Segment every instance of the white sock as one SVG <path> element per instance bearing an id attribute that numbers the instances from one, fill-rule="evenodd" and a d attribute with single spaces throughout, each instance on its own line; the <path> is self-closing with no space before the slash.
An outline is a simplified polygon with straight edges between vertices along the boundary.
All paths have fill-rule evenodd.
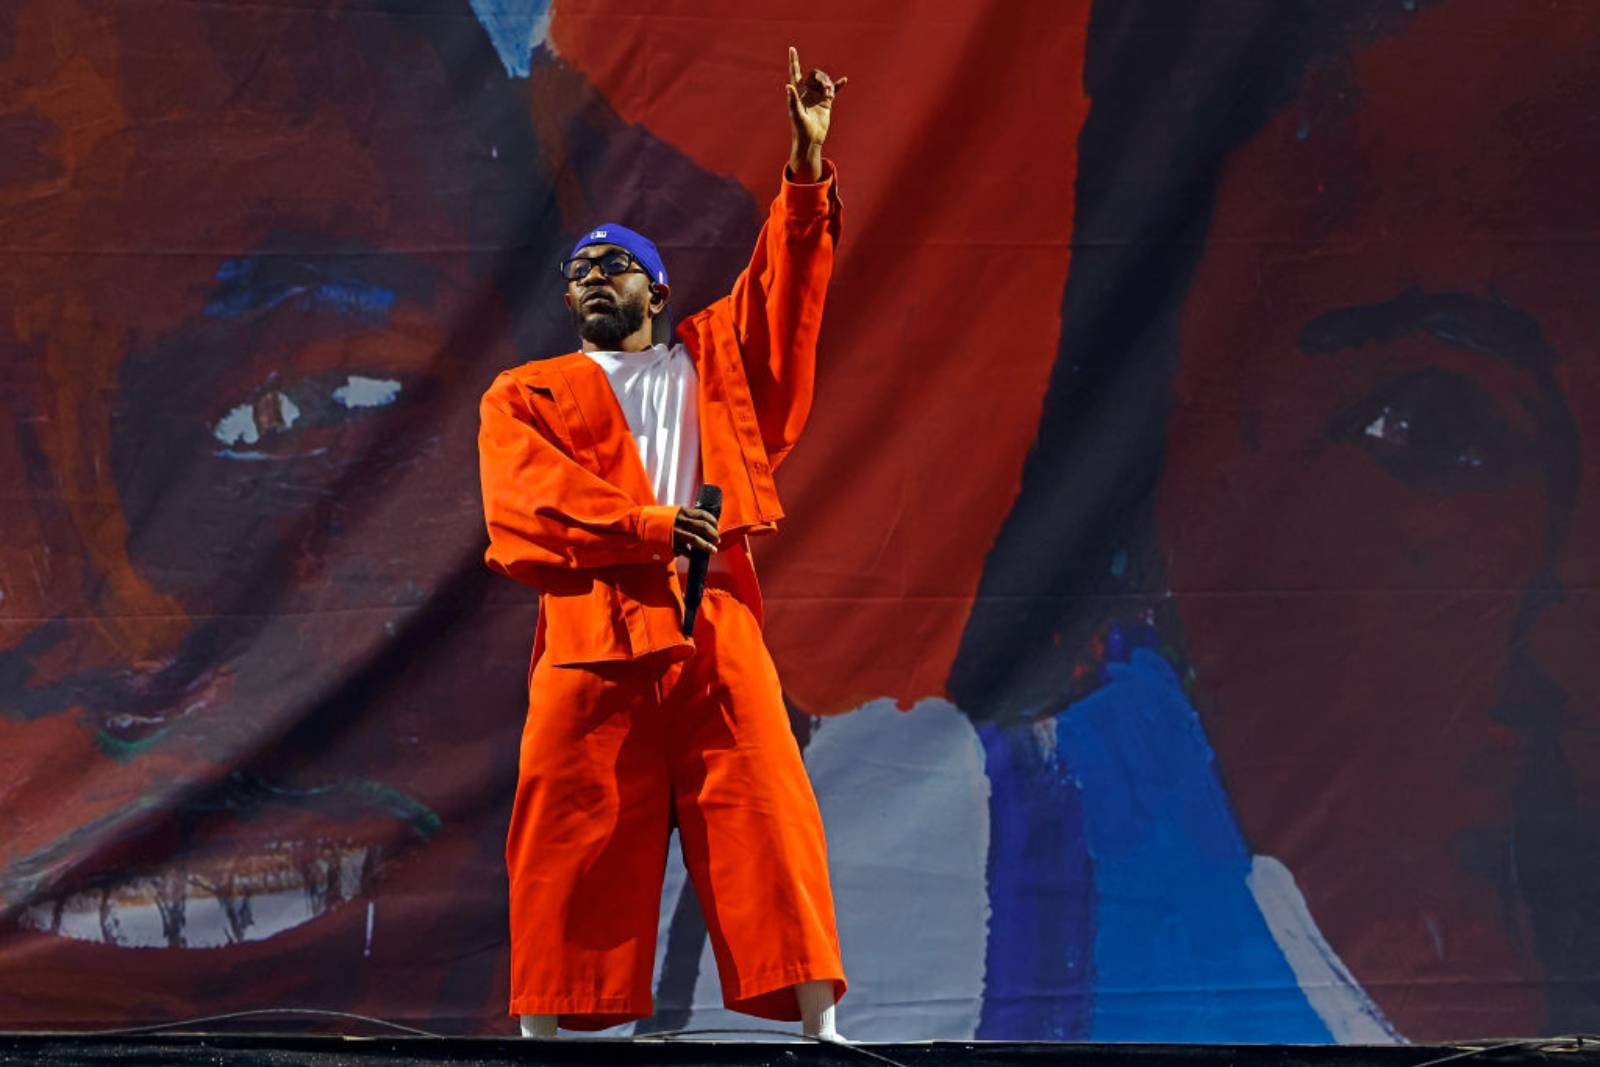
<path id="1" fill-rule="evenodd" d="M 836 1006 L 834 996 L 834 983 L 830 980 L 801 982 L 794 987 L 802 1016 L 803 1032 L 805 1036 L 829 1040 L 841 1040 L 836 1028 Z"/>
<path id="2" fill-rule="evenodd" d="M 552 1039 L 557 1037 L 557 1016 L 553 1014 L 537 1015 L 524 1014 L 519 1017 L 520 1021 L 521 1036 L 527 1038 L 535 1038 Z"/>

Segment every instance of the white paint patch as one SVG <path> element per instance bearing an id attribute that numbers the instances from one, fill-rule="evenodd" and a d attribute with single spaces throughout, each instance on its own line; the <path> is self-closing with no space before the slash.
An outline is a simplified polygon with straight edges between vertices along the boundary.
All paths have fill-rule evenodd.
<path id="1" fill-rule="evenodd" d="M 1255 856 L 1246 882 L 1274 939 L 1293 972 L 1308 1003 L 1326 1025 L 1335 1042 L 1343 1044 L 1397 1044 L 1406 1042 L 1353 976 L 1321 934 L 1303 896 L 1286 866 L 1271 856 Z"/>
<path id="2" fill-rule="evenodd" d="M 231 409 L 214 427 L 213 436 L 224 445 L 255 444 L 261 440 L 261 428 L 256 419 L 254 402 L 246 402 Z M 278 425 L 272 426 L 269 419 L 269 430 L 279 432 L 292 428 L 302 413 L 299 408 L 287 395 L 280 392 L 272 395 L 278 406 Z"/>
<path id="3" fill-rule="evenodd" d="M 1444 962 L 1446 956 L 1444 943 L 1440 929 L 1437 923 L 1430 914 L 1424 913 L 1422 919 L 1429 937 L 1431 947 L 1437 960 Z"/>
<path id="4" fill-rule="evenodd" d="M 1404 444 L 1409 434 L 1409 419 L 1397 415 L 1387 407 L 1382 413 L 1364 428 L 1364 435 L 1380 440 Z"/>
<path id="5" fill-rule="evenodd" d="M 531 72 L 532 53 L 540 45 L 550 46 L 549 32 L 554 0 L 470 0 L 470 6 L 487 33 L 508 76 L 514 78 L 528 78 Z"/>
<path id="6" fill-rule="evenodd" d="M 350 374 L 345 385 L 335 388 L 332 393 L 332 398 L 344 407 L 352 409 L 379 407 L 393 403 L 401 391 L 401 382 L 390 379 L 376 379 Z"/>
<path id="7" fill-rule="evenodd" d="M 239 405 L 232 409 L 218 422 L 213 431 L 214 437 L 224 445 L 255 444 L 261 439 L 255 419 L 253 404 L 248 402 Z"/>
<path id="8" fill-rule="evenodd" d="M 1045 763 L 1052 764 L 1056 761 L 1059 736 L 1055 719 L 1047 717 L 1034 721 L 1031 730 L 1035 742 L 1038 746 L 1041 757 Z"/>
<path id="9" fill-rule="evenodd" d="M 974 1036 L 981 1012 L 989 913 L 986 872 L 989 844 L 989 788 L 981 746 L 968 718 L 948 702 L 927 699 L 908 713 L 881 699 L 845 715 L 825 719 L 806 750 L 805 759 L 827 829 L 829 864 L 850 993 L 838 1007 L 838 1029 L 850 1040 L 968 1040 Z M 708 945 L 701 962 L 691 1027 L 749 1027 L 751 1019 L 723 1010 L 714 960 Z"/>

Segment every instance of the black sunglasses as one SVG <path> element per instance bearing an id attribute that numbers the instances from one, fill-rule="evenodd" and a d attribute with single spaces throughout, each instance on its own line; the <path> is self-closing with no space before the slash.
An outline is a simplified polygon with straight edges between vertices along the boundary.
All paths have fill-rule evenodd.
<path id="1" fill-rule="evenodd" d="M 593 267 L 598 267 L 605 277 L 614 277 L 638 268 L 643 273 L 643 268 L 629 252 L 617 250 L 593 257 L 575 256 L 562 262 L 559 267 L 560 273 L 569 282 L 577 282 L 587 278 Z"/>

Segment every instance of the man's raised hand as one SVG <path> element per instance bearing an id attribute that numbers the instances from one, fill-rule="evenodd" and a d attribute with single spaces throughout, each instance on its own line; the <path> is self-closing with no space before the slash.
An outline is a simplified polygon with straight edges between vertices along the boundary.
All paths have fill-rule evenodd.
<path id="1" fill-rule="evenodd" d="M 680 507 L 675 517 L 673 532 L 673 549 L 676 556 L 687 556 L 691 551 L 698 550 L 713 554 L 719 547 L 718 517 L 707 510 L 691 507 Z"/>
<path id="2" fill-rule="evenodd" d="M 789 79 L 785 87 L 792 133 L 790 169 L 795 181 L 816 182 L 822 178 L 822 145 L 828 133 L 835 96 L 849 79 L 841 77 L 836 80 L 820 69 L 814 69 L 808 74 L 803 74 L 797 51 L 792 45 L 788 50 L 789 66 Z"/>

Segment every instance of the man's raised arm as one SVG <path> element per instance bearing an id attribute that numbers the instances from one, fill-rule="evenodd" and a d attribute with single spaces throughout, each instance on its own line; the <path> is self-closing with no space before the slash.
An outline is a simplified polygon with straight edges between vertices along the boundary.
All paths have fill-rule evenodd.
<path id="1" fill-rule="evenodd" d="M 789 48 L 789 78 L 784 87 L 791 134 L 791 152 L 782 187 L 757 240 L 750 264 L 735 282 L 727 300 L 768 457 L 775 467 L 794 445 L 809 413 L 813 391 L 816 345 L 840 220 L 833 165 L 823 159 L 823 146 L 829 131 L 835 97 L 847 78 L 833 79 L 819 68 L 803 75 L 796 49 Z"/>
<path id="2" fill-rule="evenodd" d="M 792 45 L 789 49 L 789 80 L 784 88 L 789 107 L 791 134 L 791 153 L 789 173 L 796 182 L 819 183 L 824 176 L 822 147 L 830 129 L 832 107 L 836 94 L 849 80 L 843 76 L 836 81 L 819 68 L 803 76 L 796 48 Z"/>

